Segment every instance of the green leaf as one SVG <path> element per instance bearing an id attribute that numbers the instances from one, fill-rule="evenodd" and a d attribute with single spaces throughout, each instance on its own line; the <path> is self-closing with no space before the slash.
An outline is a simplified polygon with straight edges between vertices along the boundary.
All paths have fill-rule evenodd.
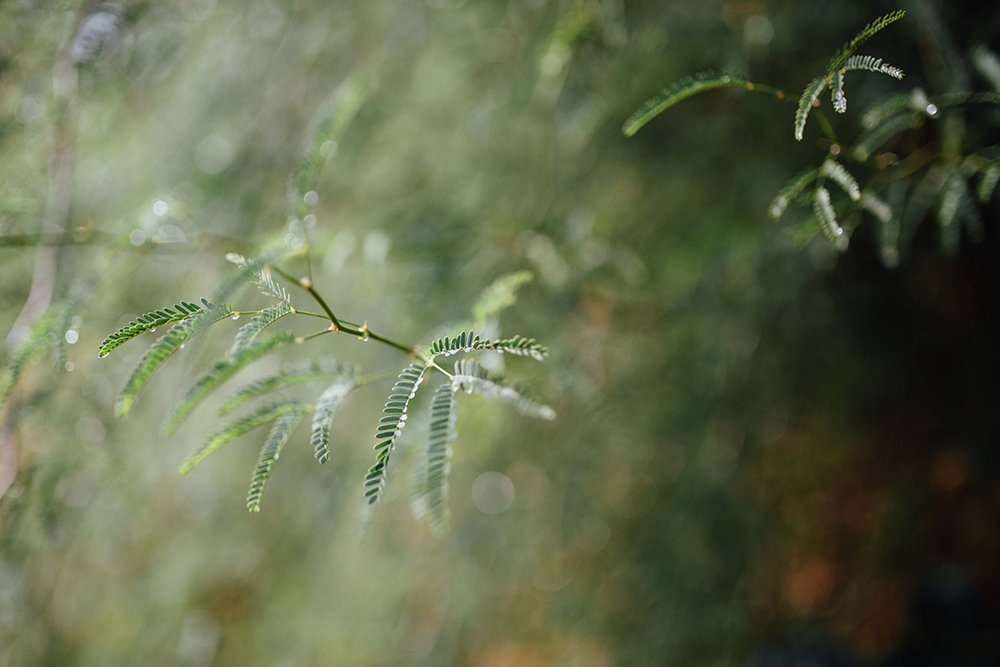
<path id="1" fill-rule="evenodd" d="M 476 350 L 483 349 L 492 343 L 490 341 L 482 339 L 471 330 L 465 331 L 454 337 L 444 337 L 437 340 L 432 344 L 429 350 L 429 354 L 431 358 L 440 357 L 446 357 L 461 353 L 467 353 Z"/>
<path id="2" fill-rule="evenodd" d="M 247 509 L 252 512 L 259 512 L 262 494 L 272 472 L 274 464 L 278 459 L 283 448 L 302 416 L 302 411 L 287 414 L 278 418 L 267 437 L 260 451 L 257 463 L 252 474 L 251 482 L 246 501 Z"/>
<path id="3" fill-rule="evenodd" d="M 353 377 L 356 372 L 353 366 L 343 364 L 335 359 L 328 357 L 313 361 L 297 362 L 286 366 L 278 373 L 259 379 L 244 386 L 229 398 L 220 408 L 220 414 L 227 414 L 240 405 L 256 397 L 287 387 L 333 376 L 346 376 Z"/>
<path id="4" fill-rule="evenodd" d="M 226 260 L 237 266 L 255 283 L 262 294 L 276 299 L 280 302 L 290 305 L 290 296 L 286 289 L 276 281 L 267 267 L 256 259 L 252 259 L 236 253 L 227 253 Z"/>
<path id="5" fill-rule="evenodd" d="M 814 191 L 814 210 L 822 231 L 838 250 L 845 251 L 848 246 L 848 239 L 843 229 L 839 224 L 832 205 L 829 192 L 822 186 L 818 186 Z"/>
<path id="6" fill-rule="evenodd" d="M 328 386 L 320 395 L 317 400 L 313 415 L 310 441 L 313 447 L 316 459 L 322 464 L 327 462 L 330 457 L 329 441 L 333 414 L 350 391 L 357 385 L 353 379 L 341 379 Z"/>
<path id="7" fill-rule="evenodd" d="M 832 98 L 831 99 L 833 108 L 836 113 L 844 114 L 847 110 L 847 101 L 846 94 L 844 90 L 844 83 L 845 79 L 843 70 L 839 70 L 833 74 L 833 84 L 831 87 Z"/>
<path id="8" fill-rule="evenodd" d="M 905 10 L 895 10 L 876 19 L 867 25 L 853 38 L 842 46 L 832 58 L 827 68 L 828 72 L 833 72 L 843 67 L 850 58 L 862 44 L 889 25 L 903 18 L 906 14 Z"/>
<path id="9" fill-rule="evenodd" d="M 982 204 L 986 204 L 990 200 L 995 189 L 1000 179 L 1000 164 L 992 163 L 983 170 L 982 175 L 976 190 L 976 194 L 978 201 Z"/>
<path id="10" fill-rule="evenodd" d="M 482 349 L 486 349 L 511 355 L 529 357 L 536 360 L 541 361 L 548 355 L 549 351 L 547 347 L 539 343 L 533 338 L 526 338 L 519 335 L 510 338 L 488 342 L 482 345 Z"/>
<path id="11" fill-rule="evenodd" d="M 893 217 L 892 209 L 889 204 L 881 199 L 869 190 L 865 190 L 860 197 L 860 203 L 861 207 L 871 213 L 881 222 L 886 223 L 890 221 Z"/>
<path id="12" fill-rule="evenodd" d="M 859 70 L 885 74 L 886 75 L 901 80 L 905 75 L 902 69 L 891 65 L 885 62 L 881 58 L 877 58 L 867 55 L 857 55 L 849 57 L 840 71 L 846 71 Z"/>
<path id="13" fill-rule="evenodd" d="M 875 150 L 897 135 L 919 126 L 924 121 L 920 115 L 913 113 L 896 116 L 886 121 L 861 137 L 855 146 L 854 151 L 856 158 L 860 161 L 866 161 Z"/>
<path id="14" fill-rule="evenodd" d="M 769 208 L 769 213 L 773 219 L 777 220 L 783 215 L 789 204 L 793 202 L 805 189 L 809 185 L 819 177 L 819 170 L 814 168 L 802 172 L 791 179 L 775 198 Z"/>
<path id="15" fill-rule="evenodd" d="M 237 331 L 234 342 L 228 354 L 232 358 L 250 346 L 263 329 L 295 311 L 287 302 L 280 302 L 276 305 L 267 307 L 262 309 Z"/>
<path id="16" fill-rule="evenodd" d="M 804 134 L 804 128 L 809 114 L 811 110 L 816 103 L 829 81 L 828 77 L 819 77 L 811 81 L 806 87 L 801 95 L 795 115 L 794 128 L 794 135 L 797 141 L 802 141 Z"/>
<path id="17" fill-rule="evenodd" d="M 712 72 L 703 72 L 674 82 L 662 89 L 659 93 L 646 101 L 625 121 L 622 130 L 626 136 L 632 136 L 647 123 L 668 108 L 687 98 L 699 93 L 719 88 L 736 86 L 752 88 L 753 84 L 742 77 L 733 74 Z"/>
<path id="18" fill-rule="evenodd" d="M 65 316 L 63 306 L 54 306 L 36 318 L 29 331 L 27 336 L 18 346 L 13 353 L 8 365 L 0 379 L 0 405 L 6 401 L 28 364 L 50 346 L 54 335 L 58 335 L 60 331 L 60 323 Z"/>
<path id="19" fill-rule="evenodd" d="M 455 389 L 460 389 L 469 394 L 479 394 L 489 399 L 498 400 L 507 403 L 526 416 L 548 420 L 555 419 L 556 413 L 551 407 L 528 399 L 515 389 L 502 384 L 500 379 L 491 376 L 477 361 L 466 359 L 456 363 L 452 383 Z"/>
<path id="20" fill-rule="evenodd" d="M 246 366 L 272 351 L 298 340 L 290 331 L 270 336 L 241 351 L 236 355 L 216 363 L 210 371 L 202 376 L 184 393 L 165 423 L 163 432 L 167 435 L 172 434 L 188 415 L 210 393 Z"/>
<path id="21" fill-rule="evenodd" d="M 534 276 L 531 271 L 519 271 L 506 274 L 498 278 L 482 292 L 472 310 L 473 317 L 477 323 L 481 323 L 490 318 L 494 317 L 504 310 L 515 304 L 517 291 L 524 285 L 531 282 Z"/>
<path id="22" fill-rule="evenodd" d="M 141 315 L 118 330 L 106 337 L 99 347 L 99 357 L 103 358 L 109 355 L 114 349 L 140 335 L 164 325 L 185 319 L 202 312 L 208 307 L 208 302 L 203 299 L 204 307 L 194 303 L 183 301 L 174 306 L 148 312 Z"/>
<path id="23" fill-rule="evenodd" d="M 369 504 L 375 504 L 381 499 L 387 479 L 387 468 L 391 454 L 402 431 L 405 426 L 408 407 L 417 391 L 426 371 L 426 366 L 411 364 L 401 372 L 386 402 L 375 437 L 376 462 L 369 470 L 364 479 L 365 496 Z"/>
<path id="24" fill-rule="evenodd" d="M 949 173 L 941 194 L 937 211 L 937 217 L 940 233 L 940 242 L 944 253 L 952 257 L 957 254 L 961 237 L 960 228 L 956 220 L 959 212 L 968 197 L 964 179 L 958 171 L 949 169 Z"/>
<path id="25" fill-rule="evenodd" d="M 231 307 L 206 304 L 206 310 L 176 323 L 148 349 L 130 375 L 119 395 L 116 404 L 116 413 L 123 418 L 130 410 L 138 394 L 155 371 L 189 340 L 212 324 L 230 315 Z"/>
<path id="26" fill-rule="evenodd" d="M 188 474 L 193 468 L 223 445 L 240 436 L 250 431 L 285 415 L 304 412 L 304 408 L 296 401 L 285 401 L 260 407 L 250 414 L 232 423 L 215 433 L 187 457 L 181 465 L 179 470 L 182 475 Z"/>
<path id="27" fill-rule="evenodd" d="M 425 453 L 423 465 L 419 475 L 412 505 L 413 512 L 418 519 L 427 522 L 435 534 L 442 534 L 447 530 L 449 515 L 447 504 L 448 492 L 448 481 L 451 465 L 452 445 L 456 436 L 456 418 L 454 397 L 455 387 L 450 381 L 438 386 L 431 403 L 430 431 Z"/>
<path id="28" fill-rule="evenodd" d="M 835 161 L 829 158 L 825 160 L 820 169 L 821 175 L 829 178 L 843 189 L 853 201 L 858 201 L 861 197 L 860 186 L 856 180 L 842 165 Z"/>
<path id="29" fill-rule="evenodd" d="M 368 78 L 362 75 L 351 75 L 340 85 L 316 113 L 305 141 L 298 165 L 288 183 L 289 215 L 301 219 L 313 205 L 306 201 L 305 195 L 316 188 L 324 164 L 335 151 L 347 128 L 369 96 L 372 87 Z"/>

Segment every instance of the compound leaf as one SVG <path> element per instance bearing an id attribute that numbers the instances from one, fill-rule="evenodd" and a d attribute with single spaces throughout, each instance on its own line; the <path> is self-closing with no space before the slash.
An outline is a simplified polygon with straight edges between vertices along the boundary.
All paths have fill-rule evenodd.
<path id="1" fill-rule="evenodd" d="M 259 512 L 262 494 L 272 472 L 274 464 L 278 459 L 283 448 L 302 416 L 302 411 L 296 411 L 284 415 L 278 418 L 268 435 L 260 451 L 257 463 L 252 473 L 251 482 L 246 501 L 247 509 L 252 512 Z"/>
<path id="2" fill-rule="evenodd" d="M 668 108 L 687 98 L 699 93 L 719 88 L 736 86 L 745 87 L 754 85 L 739 75 L 713 72 L 709 71 L 690 76 L 670 84 L 645 102 L 625 121 L 622 130 L 626 136 L 632 136 L 647 123 Z"/>
<path id="3" fill-rule="evenodd" d="M 375 436 L 376 461 L 366 474 L 364 482 L 364 493 L 369 504 L 375 504 L 382 498 L 387 478 L 387 468 L 391 454 L 402 431 L 406 424 L 408 405 L 415 395 L 426 372 L 425 365 L 411 364 L 401 372 L 388 397 Z"/>

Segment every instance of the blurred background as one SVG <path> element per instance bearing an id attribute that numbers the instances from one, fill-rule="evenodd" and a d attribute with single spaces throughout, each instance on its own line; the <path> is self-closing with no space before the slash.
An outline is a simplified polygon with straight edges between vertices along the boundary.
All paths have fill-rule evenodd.
<path id="1" fill-rule="evenodd" d="M 784 181 L 823 157 L 817 126 L 794 142 L 791 105 L 730 89 L 689 99 L 626 140 L 619 128 L 636 106 L 672 79 L 705 69 L 725 67 L 796 92 L 821 71 L 836 48 L 875 16 L 902 6 L 909 16 L 873 39 L 865 50 L 904 68 L 906 80 L 859 76 L 848 87 L 852 108 L 835 126 L 850 136 L 864 108 L 897 91 L 991 90 L 991 80 L 970 64 L 976 46 L 1000 47 L 1000 16 L 988 3 L 566 0 L 276 1 L 184 0 L 108 3 L 0 1 L 0 320 L 11 365 L 37 261 L 51 266 L 53 303 L 69 303 L 66 357 L 42 355 L 26 368 L 4 408 L 0 478 L 0 665 L 1000 665 L 1000 409 L 998 198 L 980 209 L 984 237 L 943 255 L 931 215 L 915 229 L 896 268 L 884 268 L 871 224 L 862 223 L 845 255 L 835 253 L 801 210 L 774 223 L 765 212 Z M 405 341 L 427 340 L 441 324 L 465 318 L 479 291 L 505 272 L 527 269 L 537 276 L 500 320 L 502 332 L 537 337 L 554 351 L 546 362 L 508 361 L 508 373 L 558 410 L 558 420 L 538 423 L 473 397 L 461 401 L 451 483 L 452 532 L 439 540 L 410 516 L 410 463 L 422 445 L 420 420 L 402 436 L 386 498 L 367 541 L 358 540 L 362 476 L 372 461 L 372 435 L 389 381 L 354 392 L 334 422 L 333 461 L 317 466 L 302 427 L 276 466 L 260 515 L 245 512 L 244 495 L 263 432 L 234 442 L 185 478 L 176 466 L 219 423 L 212 406 L 202 407 L 175 437 L 162 438 L 159 424 L 190 378 L 227 348 L 237 325 L 228 323 L 163 366 L 126 421 L 113 418 L 114 397 L 145 347 L 136 341 L 100 361 L 95 350 L 105 335 L 142 311 L 210 295 L 234 273 L 225 252 L 253 252 L 288 235 L 286 189 L 314 113 L 349 75 L 370 81 L 369 93 L 348 129 L 330 146 L 308 230 L 316 284 L 337 312 Z M 373 371 L 401 368 L 407 360 L 392 349 L 337 335 L 259 363 L 257 371 L 327 352 Z M 997 143 L 997 107 L 979 106 L 964 117 L 972 147 Z M 234 305 L 255 308 L 262 298 L 246 290 Z"/>

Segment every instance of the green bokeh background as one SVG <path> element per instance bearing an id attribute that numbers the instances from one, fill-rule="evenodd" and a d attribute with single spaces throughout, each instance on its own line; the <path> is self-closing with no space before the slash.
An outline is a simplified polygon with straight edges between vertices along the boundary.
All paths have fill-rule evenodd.
<path id="1" fill-rule="evenodd" d="M 933 225 L 922 226 L 898 269 L 884 269 L 867 227 L 840 257 L 820 237 L 803 242 L 794 217 L 776 224 L 765 215 L 770 198 L 789 177 L 822 155 L 815 135 L 798 145 L 792 138 L 790 105 L 728 90 L 689 100 L 626 140 L 620 124 L 647 95 L 684 74 L 722 66 L 798 91 L 845 39 L 892 4 L 585 0 L 366 2 L 179 0 L 124 4 L 124 32 L 115 47 L 81 70 L 71 222 L 102 236 L 61 250 L 58 296 L 91 286 L 78 307 L 80 341 L 69 347 L 70 373 L 39 359 L 18 388 L 16 478 L 0 502 L 0 665 L 594 665 L 987 664 L 998 659 L 1000 366 L 995 348 L 1000 325 L 996 200 L 983 210 L 986 239 L 947 259 L 936 248 Z M 286 235 L 286 186 L 314 111 L 347 76 L 372 80 L 372 92 L 322 172 L 311 240 L 315 283 L 338 312 L 405 341 L 425 340 L 444 323 L 465 318 L 479 291 L 505 272 L 529 268 L 537 276 L 500 320 L 502 331 L 536 337 L 553 349 L 547 362 L 509 361 L 507 372 L 557 409 L 555 422 L 534 422 L 472 397 L 462 401 L 451 483 L 452 531 L 440 540 L 409 515 L 409 468 L 422 444 L 420 419 L 404 435 L 374 529 L 360 541 L 361 486 L 387 382 L 353 394 L 334 422 L 334 460 L 320 467 L 301 428 L 277 465 L 259 516 L 246 513 L 243 499 L 262 433 L 231 444 L 186 478 L 176 474 L 179 462 L 218 422 L 212 401 L 172 439 L 160 436 L 160 422 L 190 378 L 227 348 L 236 325 L 227 323 L 163 367 L 124 422 L 113 418 L 114 395 L 143 350 L 136 342 L 99 361 L 96 346 L 109 331 L 142 311 L 204 296 L 233 273 L 223 254 L 254 251 Z M 47 189 L 53 62 L 70 36 L 76 2 L 0 2 L 0 235 L 38 232 Z M 908 71 L 906 81 L 857 77 L 851 112 L 915 84 L 944 93 L 941 54 L 998 44 L 997 14 L 972 3 L 913 2 L 907 19 L 872 40 L 871 51 Z M 0 330 L 9 330 L 28 292 L 35 250 L 1 247 Z M 321 338 L 282 360 L 331 353 L 374 370 L 401 368 L 407 360 L 390 348 L 339 336 Z M 477 509 L 475 479 L 497 471 L 513 482 L 514 504 L 495 516 Z M 979 110 L 973 142 L 996 142 L 996 112 Z M 264 303 L 247 290 L 236 307 Z"/>

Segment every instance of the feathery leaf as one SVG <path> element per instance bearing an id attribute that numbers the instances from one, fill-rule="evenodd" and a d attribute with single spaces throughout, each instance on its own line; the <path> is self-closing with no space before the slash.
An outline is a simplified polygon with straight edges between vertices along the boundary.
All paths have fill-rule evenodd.
<path id="1" fill-rule="evenodd" d="M 287 365 L 278 373 L 258 379 L 244 386 L 230 397 L 220 408 L 220 414 L 227 414 L 240 405 L 261 395 L 287 387 L 333 376 L 344 376 L 353 377 L 356 371 L 353 366 L 343 364 L 335 359 L 329 357 L 316 360 L 308 360 Z"/>
<path id="2" fill-rule="evenodd" d="M 875 150 L 897 135 L 919 126 L 923 121 L 922 116 L 911 113 L 896 116 L 886 121 L 861 137 L 855 146 L 854 151 L 856 158 L 861 161 L 867 160 Z"/>
<path id="3" fill-rule="evenodd" d="M 804 128 L 809 114 L 811 110 L 816 103 L 829 81 L 827 77 L 819 77 L 811 81 L 806 87 L 801 95 L 795 115 L 794 128 L 794 135 L 797 140 L 802 141 L 804 134 Z"/>
<path id="4" fill-rule="evenodd" d="M 256 277 L 244 269 L 230 273 L 214 291 L 211 301 L 219 303 L 231 301 L 233 296 L 239 289 L 247 284 L 248 278 L 256 284 Z M 301 246 L 291 247 L 286 244 L 268 246 L 252 257 L 246 259 L 249 264 L 258 267 L 265 266 L 273 262 L 290 258 L 301 252 Z M 227 256 L 227 261 L 233 262 Z"/>
<path id="5" fill-rule="evenodd" d="M 895 115 L 913 109 L 916 97 L 923 98 L 925 109 L 927 101 L 926 95 L 920 87 L 909 92 L 891 96 L 869 107 L 861 116 L 861 124 L 864 129 L 871 130 Z"/>
<path id="6" fill-rule="evenodd" d="M 267 337 L 250 346 L 233 356 L 216 363 L 210 371 L 199 378 L 182 396 L 164 425 L 164 433 L 170 436 L 190 413 L 207 395 L 249 364 L 275 349 L 299 340 L 290 331 Z"/>
<path id="7" fill-rule="evenodd" d="M 34 358 L 42 353 L 51 344 L 52 336 L 59 333 L 59 323 L 63 317 L 63 307 L 55 306 L 46 311 L 37 318 L 31 327 L 26 338 L 19 345 L 13 353 L 7 368 L 0 378 L 0 404 L 4 403 L 18 381 L 24 369 Z"/>
<path id="8" fill-rule="evenodd" d="M 943 188 L 937 211 L 937 217 L 940 233 L 940 241 L 943 251 L 950 256 L 956 255 L 958 250 L 961 236 L 959 227 L 956 223 L 956 219 L 964 201 L 968 197 L 963 176 L 955 170 L 949 170 L 949 174 Z"/>
<path id="9" fill-rule="evenodd" d="M 782 216 L 789 204 L 793 202 L 805 189 L 809 185 L 819 176 L 819 170 L 814 168 L 802 172 L 791 179 L 775 198 L 769 208 L 769 213 L 772 218 L 776 220 Z"/>
<path id="10" fill-rule="evenodd" d="M 528 399 L 515 389 L 502 384 L 500 379 L 493 377 L 477 361 L 466 359 L 456 363 L 452 383 L 455 389 L 460 389 L 469 394 L 478 394 L 490 399 L 500 400 L 509 404 L 522 414 L 531 417 L 552 420 L 557 416 L 551 407 Z"/>
<path id="11" fill-rule="evenodd" d="M 374 449 L 376 453 L 376 461 L 366 474 L 364 482 L 365 496 L 369 504 L 376 504 L 381 498 L 387 480 L 387 468 L 391 454 L 406 423 L 408 405 L 417 391 L 426 371 L 426 366 L 411 364 L 401 372 L 392 389 L 383 411 L 384 415 L 381 419 L 375 436 L 376 442 Z"/>
<path id="12" fill-rule="evenodd" d="M 434 533 L 440 535 L 446 531 L 449 520 L 449 513 L 447 504 L 448 492 L 448 478 L 450 474 L 452 447 L 456 434 L 455 426 L 456 420 L 454 396 L 456 387 L 449 381 L 438 387 L 434 394 L 431 404 L 430 433 L 426 447 L 423 465 L 419 475 L 412 506 L 415 516 L 419 519 L 427 522 Z"/>
<path id="13" fill-rule="evenodd" d="M 539 343 L 533 338 L 526 338 L 519 335 L 516 335 L 511 338 L 488 342 L 482 345 L 482 349 L 487 349 L 502 353 L 528 357 L 540 361 L 548 355 L 549 351 L 547 347 Z"/>
<path id="14" fill-rule="evenodd" d="M 889 25 L 903 18 L 906 14 L 905 10 L 896 10 L 880 17 L 869 23 L 853 38 L 842 46 L 832 58 L 827 69 L 830 72 L 840 69 L 862 44 Z"/>
<path id="15" fill-rule="evenodd" d="M 320 394 L 315 406 L 312 422 L 310 441 L 313 447 L 316 459 L 322 464 L 327 462 L 330 457 L 330 450 L 329 443 L 332 420 L 334 412 L 351 390 L 355 388 L 356 384 L 354 379 L 339 379 L 329 386 Z"/>
<path id="16" fill-rule="evenodd" d="M 154 330 L 160 326 L 188 318 L 196 314 L 203 312 L 204 308 L 198 304 L 182 301 L 176 305 L 145 313 L 141 315 L 118 330 L 108 335 L 101 344 L 99 348 L 99 357 L 106 357 L 115 349 L 121 345 L 144 333 Z"/>
<path id="17" fill-rule="evenodd" d="M 213 305 L 205 302 L 206 308 L 202 312 L 177 322 L 161 337 L 155 341 L 143 356 L 128 378 L 116 401 L 116 413 L 123 418 L 130 410 L 138 394 L 155 371 L 189 340 L 212 324 L 228 316 L 231 312 L 231 307 Z"/>
<path id="18" fill-rule="evenodd" d="M 286 289 L 276 281 L 268 268 L 257 260 L 235 253 L 227 253 L 226 259 L 238 267 L 253 280 L 262 294 L 272 297 L 283 303 L 290 305 L 290 296 Z"/>
<path id="19" fill-rule="evenodd" d="M 191 452 L 181 465 L 179 470 L 182 475 L 188 474 L 193 468 L 223 445 L 236 438 L 258 427 L 275 420 L 282 416 L 294 413 L 302 413 L 305 409 L 296 401 L 285 401 L 267 405 L 260 407 L 253 412 L 230 424 L 215 433 L 195 450 Z"/>
<path id="20" fill-rule="evenodd" d="M 506 274 L 498 278 L 482 292 L 472 310 L 473 317 L 477 323 L 481 323 L 490 318 L 495 316 L 516 303 L 516 294 L 519 288 L 533 280 L 533 274 L 529 271 L 518 271 Z"/>
<path id="21" fill-rule="evenodd" d="M 843 229 L 838 222 L 831 201 L 829 192 L 822 186 L 818 186 L 814 191 L 814 210 L 823 232 L 839 251 L 847 250 L 848 239 Z"/>
<path id="22" fill-rule="evenodd" d="M 992 163 L 984 169 L 976 191 L 977 200 L 982 204 L 986 204 L 990 200 L 995 189 L 1000 179 L 1000 164 Z"/>
<path id="23" fill-rule="evenodd" d="M 296 312 L 287 302 L 280 302 L 276 305 L 263 308 L 238 330 L 233 344 L 228 354 L 229 358 L 235 356 L 250 346 L 263 329 L 287 315 Z"/>
<path id="24" fill-rule="evenodd" d="M 672 83 L 663 89 L 656 95 L 646 101 L 625 121 L 622 130 L 626 136 L 632 136 L 647 123 L 668 108 L 689 97 L 702 92 L 719 88 L 732 86 L 749 87 L 754 85 L 742 77 L 734 74 L 711 72 L 703 72 Z"/>
<path id="25" fill-rule="evenodd" d="M 889 204 L 881 199 L 869 190 L 866 190 L 861 193 L 860 200 L 861 207 L 871 213 L 880 221 L 885 223 L 891 220 L 893 216 L 892 209 Z"/>
<path id="26" fill-rule="evenodd" d="M 846 113 L 847 109 L 847 101 L 846 94 L 844 90 L 844 70 L 838 70 L 833 77 L 833 85 L 831 86 L 832 96 L 832 105 L 835 112 L 842 114 Z"/>
<path id="27" fill-rule="evenodd" d="M 352 75 L 339 85 L 331 96 L 320 108 L 312 121 L 300 158 L 298 166 L 288 182 L 289 216 L 302 219 L 312 205 L 306 201 L 305 194 L 315 190 L 323 167 L 327 159 L 335 150 L 346 129 L 368 97 L 371 87 L 367 78 L 359 75 Z"/>
<path id="28" fill-rule="evenodd" d="M 483 349 L 490 344 L 490 341 L 484 341 L 471 330 L 469 331 L 464 331 L 453 337 L 444 337 L 440 338 L 433 343 L 428 351 L 431 358 L 440 356 L 445 357 L 460 353 L 467 353 L 476 350 Z"/>
<path id="29" fill-rule="evenodd" d="M 825 160 L 820 169 L 822 175 L 829 178 L 843 189 L 853 201 L 858 201 L 861 197 L 860 187 L 856 179 L 839 163 L 829 158 Z"/>
<path id="30" fill-rule="evenodd" d="M 303 413 L 299 411 L 286 414 L 278 418 L 267 437 L 260 451 L 257 463 L 252 473 L 251 482 L 246 501 L 247 509 L 252 512 L 259 512 L 262 494 L 272 472 L 273 467 L 292 432 L 298 424 Z"/>
<path id="31" fill-rule="evenodd" d="M 905 75 L 902 69 L 885 62 L 882 59 L 867 55 L 856 55 L 848 58 L 841 69 L 840 72 L 855 70 L 860 70 L 884 74 L 897 79 L 903 79 Z"/>

